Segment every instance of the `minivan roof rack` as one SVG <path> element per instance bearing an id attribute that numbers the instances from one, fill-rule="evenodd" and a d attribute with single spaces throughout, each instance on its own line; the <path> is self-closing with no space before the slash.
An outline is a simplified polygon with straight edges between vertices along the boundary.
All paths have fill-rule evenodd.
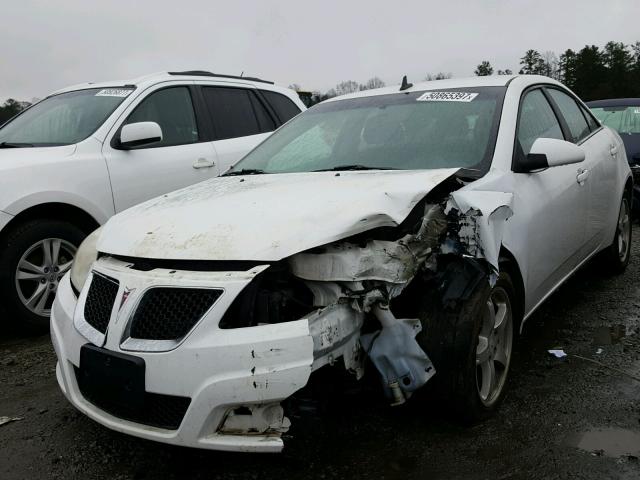
<path id="1" fill-rule="evenodd" d="M 168 72 L 169 75 L 194 76 L 219 77 L 236 79 L 240 79 L 244 80 L 253 81 L 274 85 L 274 82 L 254 77 L 237 76 L 231 75 L 222 74 L 218 74 L 206 71 L 194 70 L 192 71 Z"/>

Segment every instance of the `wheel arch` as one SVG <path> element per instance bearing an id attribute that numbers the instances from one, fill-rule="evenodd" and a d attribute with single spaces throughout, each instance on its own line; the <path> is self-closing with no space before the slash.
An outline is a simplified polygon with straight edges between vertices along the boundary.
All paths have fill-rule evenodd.
<path id="1" fill-rule="evenodd" d="M 3 236 L 15 226 L 30 220 L 34 220 L 40 218 L 54 219 L 66 221 L 75 225 L 87 233 L 87 234 L 99 227 L 100 223 L 94 216 L 77 206 L 66 203 L 53 202 L 35 205 L 27 208 L 16 215 L 8 222 L 0 236 Z"/>

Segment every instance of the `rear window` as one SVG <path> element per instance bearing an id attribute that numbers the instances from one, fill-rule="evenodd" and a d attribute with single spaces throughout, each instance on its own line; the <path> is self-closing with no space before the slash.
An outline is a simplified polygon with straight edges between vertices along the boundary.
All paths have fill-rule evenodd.
<path id="1" fill-rule="evenodd" d="M 282 123 L 286 122 L 301 112 L 294 102 L 285 96 L 276 92 L 263 90 L 261 92 L 265 97 L 275 111 Z"/>

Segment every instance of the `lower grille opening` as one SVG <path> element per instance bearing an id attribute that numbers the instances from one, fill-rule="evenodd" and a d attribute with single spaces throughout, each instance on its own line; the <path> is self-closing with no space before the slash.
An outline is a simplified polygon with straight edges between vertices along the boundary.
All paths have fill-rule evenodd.
<path id="1" fill-rule="evenodd" d="M 74 366 L 76 378 L 80 391 L 84 398 L 95 406 L 108 413 L 116 417 L 133 422 L 169 430 L 177 430 L 181 423 L 191 402 L 191 398 L 145 392 L 144 401 L 144 407 L 138 411 L 130 410 L 127 406 L 110 402 L 105 399 L 92 394 L 92 392 L 85 390 L 81 387 L 82 383 L 80 380 L 80 369 Z"/>

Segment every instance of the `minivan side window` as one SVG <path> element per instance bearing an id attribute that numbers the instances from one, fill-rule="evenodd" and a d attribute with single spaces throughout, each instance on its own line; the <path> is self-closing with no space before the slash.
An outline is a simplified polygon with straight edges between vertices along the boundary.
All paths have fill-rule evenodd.
<path id="1" fill-rule="evenodd" d="M 241 137 L 273 131 L 275 127 L 275 123 L 254 92 L 247 89 L 227 87 L 203 87 L 203 96 L 212 118 L 215 134 L 215 139 L 218 140 Z"/>
<path id="2" fill-rule="evenodd" d="M 273 91 L 261 90 L 261 92 L 275 111 L 278 116 L 281 123 L 285 123 L 292 118 L 302 112 L 296 104 L 284 95 Z"/>
<path id="3" fill-rule="evenodd" d="M 578 142 L 588 136 L 591 131 L 584 116 L 577 103 L 574 99 L 565 93 L 555 88 L 551 88 L 547 90 L 551 97 L 558 107 L 568 126 L 574 143 Z"/>
<path id="4" fill-rule="evenodd" d="M 527 92 L 521 104 L 517 132 L 517 138 L 523 155 L 530 153 L 531 148 L 535 140 L 539 138 L 550 138 L 564 140 L 564 137 L 559 122 L 546 98 L 540 89 Z"/>
<path id="5" fill-rule="evenodd" d="M 181 86 L 162 89 L 151 94 L 140 103 L 126 120 L 125 124 L 150 121 L 155 122 L 161 127 L 164 139 L 153 144 L 149 147 L 160 147 L 195 143 L 199 141 L 199 134 L 192 101 L 188 87 Z"/>

